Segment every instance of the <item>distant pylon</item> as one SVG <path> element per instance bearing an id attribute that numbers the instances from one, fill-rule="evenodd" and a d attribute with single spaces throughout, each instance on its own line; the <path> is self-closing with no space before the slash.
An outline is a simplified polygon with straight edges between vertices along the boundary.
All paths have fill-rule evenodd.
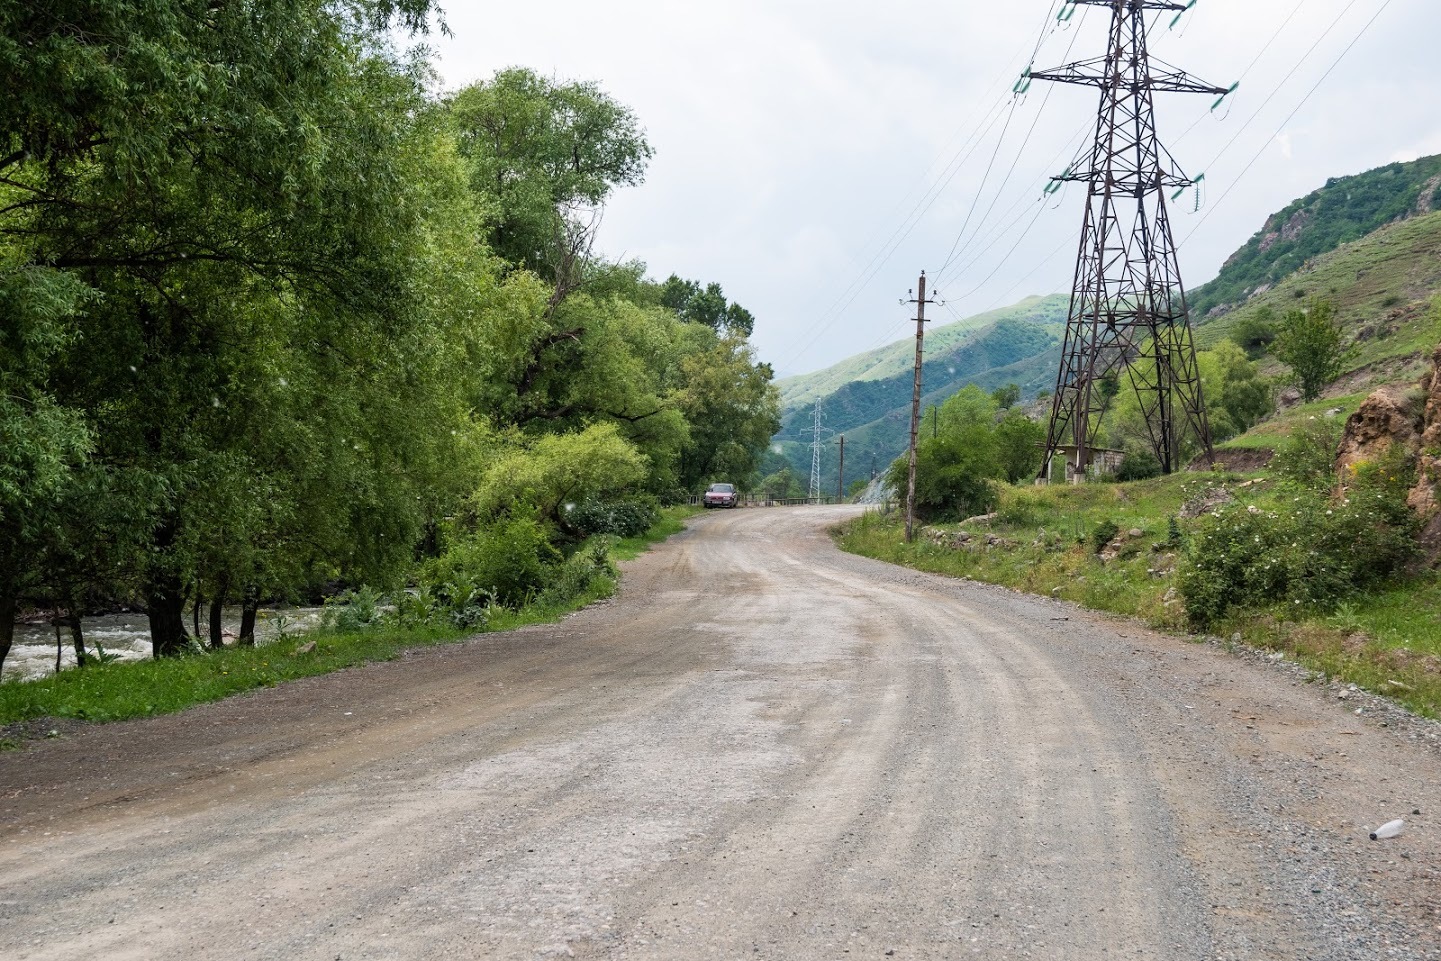
<path id="1" fill-rule="evenodd" d="M 1151 0 L 1073 0 L 1078 4 L 1112 8 L 1107 56 L 1030 74 L 1035 79 L 1100 87 L 1101 97 L 1095 139 L 1089 154 L 1053 181 L 1086 183 L 1089 189 L 1062 358 L 1056 382 L 1041 478 L 1048 479 L 1055 454 L 1067 447 L 1068 475 L 1083 476 L 1096 449 L 1101 422 L 1117 392 L 1128 383 L 1139 399 L 1153 451 L 1165 474 L 1178 470 L 1187 427 L 1210 457 L 1214 453 L 1167 202 L 1195 183 L 1158 142 L 1153 97 L 1157 91 L 1227 95 L 1229 90 L 1204 84 L 1152 58 L 1147 47 L 1147 11 L 1186 11 L 1186 3 Z"/>
<path id="2" fill-rule="evenodd" d="M 822 426 L 822 414 L 821 401 L 817 398 L 814 411 L 814 425 L 802 433 L 812 433 L 812 468 L 809 492 L 809 500 L 819 502 L 822 495 L 821 484 L 822 451 L 824 444 L 824 435 L 834 432 Z"/>

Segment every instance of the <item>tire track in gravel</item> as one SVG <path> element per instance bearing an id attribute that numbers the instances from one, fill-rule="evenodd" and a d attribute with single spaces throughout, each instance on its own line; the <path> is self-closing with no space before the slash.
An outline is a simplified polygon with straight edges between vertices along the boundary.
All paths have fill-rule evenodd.
<path id="1" fill-rule="evenodd" d="M 1175 961 L 1441 959 L 1436 866 L 1441 840 L 1423 814 L 1397 844 L 1364 842 L 1364 822 L 1441 795 L 1434 724 L 1361 719 L 1295 674 L 1011 592 L 909 572 L 836 552 L 824 531 L 848 509 L 731 511 L 696 521 L 693 530 L 631 565 L 619 599 L 561 622 L 296 684 L 162 719 L 99 728 L 0 758 L 0 954 L 19 959 L 376 959 L 589 957 L 610 959 L 1135 958 Z"/>

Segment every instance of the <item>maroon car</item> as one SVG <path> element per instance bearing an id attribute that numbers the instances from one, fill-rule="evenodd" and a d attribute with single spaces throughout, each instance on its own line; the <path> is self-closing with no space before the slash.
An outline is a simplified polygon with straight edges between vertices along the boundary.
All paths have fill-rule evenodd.
<path id="1" fill-rule="evenodd" d="M 738 506 L 739 496 L 733 484 L 717 483 L 710 486 L 704 496 L 703 503 L 706 508 L 734 508 Z"/>

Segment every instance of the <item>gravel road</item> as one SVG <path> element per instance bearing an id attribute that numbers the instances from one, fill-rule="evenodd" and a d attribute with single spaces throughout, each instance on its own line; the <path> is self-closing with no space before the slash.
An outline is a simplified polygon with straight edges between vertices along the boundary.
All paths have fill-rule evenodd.
<path id="1" fill-rule="evenodd" d="M 825 531 L 853 508 L 718 513 L 629 567 L 621 597 L 549 627 L 527 629 L 266 691 L 168 718 L 88 729 L 0 756 L 0 956 L 9 959 L 646 959 L 1155 959 L 1159 961 L 1441 959 L 1441 755 L 1436 725 L 1364 706 L 1292 670 L 1181 641 L 1046 600 L 910 572 L 838 553 Z M 1409 821 L 1402 838 L 1372 843 L 1366 831 L 1397 816 Z"/>

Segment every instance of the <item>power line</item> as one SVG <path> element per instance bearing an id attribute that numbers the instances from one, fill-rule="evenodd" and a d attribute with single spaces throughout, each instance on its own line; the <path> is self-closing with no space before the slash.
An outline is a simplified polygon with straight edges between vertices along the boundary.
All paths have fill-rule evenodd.
<path id="1" fill-rule="evenodd" d="M 1371 18 L 1352 39 L 1297 105 L 1278 126 L 1275 132 L 1265 140 L 1260 148 L 1217 201 L 1209 206 L 1206 213 L 1187 234 L 1178 246 L 1183 246 L 1206 222 L 1218 207 L 1229 197 L 1241 180 L 1245 178 L 1274 140 L 1300 111 L 1391 4 L 1394 0 L 1385 0 Z M 1354 0 L 1347 10 L 1358 1 Z"/>
<path id="2" fill-rule="evenodd" d="M 820 337 L 840 319 L 904 242 L 956 176 L 999 117 L 998 113 L 985 126 L 968 152 L 964 145 L 953 155 L 952 160 L 942 171 L 943 180 L 925 192 L 907 217 L 862 271 L 860 277 L 849 285 L 835 301 L 801 337 L 810 337 L 803 345 L 788 356 L 781 366 L 787 366 L 811 348 Z M 1048 5 L 1048 13 L 1030 60 L 1033 65 L 1047 36 L 1056 31 L 1055 14 L 1058 4 L 1053 2 Z M 997 108 L 1005 109 L 1006 101 L 1000 100 L 987 115 Z M 1009 68 L 1002 78 L 1013 75 L 1015 69 Z M 1015 106 L 1013 99 L 1011 115 Z"/>
<path id="3" fill-rule="evenodd" d="M 937 272 L 936 278 L 938 282 L 945 281 L 947 270 L 958 257 L 964 256 L 989 219 L 1014 174 L 1032 138 L 1055 88 L 1049 87 L 1016 156 L 1009 168 L 1006 175 L 991 202 L 975 233 L 958 255 L 956 249 L 969 224 L 969 215 L 946 261 Z M 1062 59 L 1067 60 L 1070 56 L 1081 28 L 1084 24 L 1088 10 L 1082 12 L 1081 21 L 1073 33 L 1071 40 Z M 984 191 L 986 181 L 984 177 L 981 186 L 977 192 L 976 201 Z M 997 144 L 997 154 L 1002 144 Z M 1002 143 L 1006 136 L 1003 130 Z M 975 205 L 973 202 L 972 213 Z"/>

